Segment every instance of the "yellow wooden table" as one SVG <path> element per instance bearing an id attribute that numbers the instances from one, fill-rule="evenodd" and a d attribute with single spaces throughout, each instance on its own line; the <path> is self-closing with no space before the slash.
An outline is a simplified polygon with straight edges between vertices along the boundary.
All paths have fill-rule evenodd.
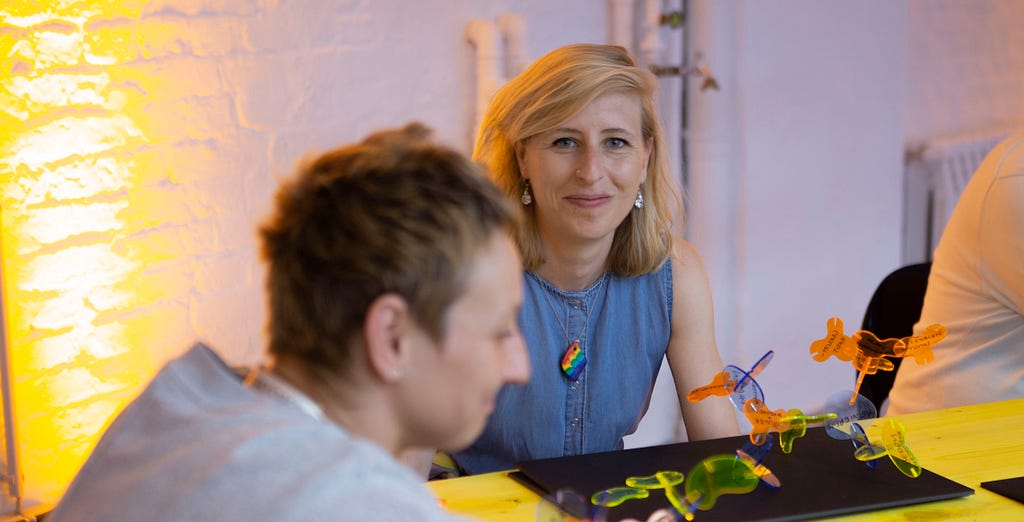
<path id="1" fill-rule="evenodd" d="M 1024 520 L 1024 505 L 980 487 L 981 482 L 1024 476 L 1024 398 L 1014 400 L 897 416 L 907 429 L 907 444 L 913 451 L 924 468 L 974 489 L 975 494 L 962 498 L 857 514 L 831 519 L 842 521 L 870 521 L 1007 520 Z M 506 471 L 431 482 L 427 485 L 450 511 L 485 521 L 533 521 L 539 496 L 507 476 Z M 878 438 L 877 423 L 867 430 L 872 439 Z"/>

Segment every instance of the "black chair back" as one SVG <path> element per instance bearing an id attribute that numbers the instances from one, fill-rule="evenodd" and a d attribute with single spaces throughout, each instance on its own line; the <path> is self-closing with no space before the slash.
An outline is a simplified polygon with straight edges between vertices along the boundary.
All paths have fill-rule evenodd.
<path id="1" fill-rule="evenodd" d="M 875 291 L 866 309 L 861 328 L 873 332 L 879 339 L 908 337 L 913 334 L 913 326 L 919 320 L 931 265 L 930 261 L 901 267 L 884 278 Z M 901 359 L 891 359 L 895 367 L 891 372 L 882 371 L 865 376 L 859 392 L 874 403 L 879 412 L 893 385 Z"/>

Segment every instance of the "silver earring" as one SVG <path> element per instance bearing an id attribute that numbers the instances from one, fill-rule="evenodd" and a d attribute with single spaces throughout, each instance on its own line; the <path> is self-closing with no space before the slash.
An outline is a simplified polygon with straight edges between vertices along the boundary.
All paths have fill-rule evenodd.
<path id="1" fill-rule="evenodd" d="M 575 171 L 575 175 L 578 176 L 579 176 L 581 171 L 579 170 L 581 169 L 576 169 Z"/>
<path id="2" fill-rule="evenodd" d="M 521 196 L 521 202 L 524 206 L 528 206 L 532 204 L 533 200 L 529 190 L 530 186 L 529 179 L 524 179 L 525 184 L 523 192 Z"/>
<path id="3" fill-rule="evenodd" d="M 634 207 L 638 209 L 644 208 L 643 207 L 644 203 L 644 199 L 642 193 L 640 189 L 638 189 L 637 195 L 635 200 L 634 203 Z"/>

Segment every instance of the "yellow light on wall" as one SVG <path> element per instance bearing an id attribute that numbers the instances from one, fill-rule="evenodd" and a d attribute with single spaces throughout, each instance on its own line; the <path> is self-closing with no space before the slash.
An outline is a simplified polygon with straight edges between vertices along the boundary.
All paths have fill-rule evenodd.
<path id="1" fill-rule="evenodd" d="M 24 489 L 29 501 L 55 503 L 92 448 L 104 426 L 152 374 L 153 361 L 146 349 L 150 323 L 132 310 L 139 305 L 139 272 L 146 262 L 144 248 L 136 248 L 124 216 L 131 209 L 136 167 L 132 153 L 147 141 L 126 103 L 124 87 L 111 85 L 110 74 L 133 55 L 131 41 L 115 30 L 108 39 L 86 29 L 91 19 L 135 19 L 139 8 L 135 2 L 30 1 L 0 7 L 0 56 L 5 57 L 0 82 L 0 201 L 3 211 L 3 247 L 9 339 Z"/>

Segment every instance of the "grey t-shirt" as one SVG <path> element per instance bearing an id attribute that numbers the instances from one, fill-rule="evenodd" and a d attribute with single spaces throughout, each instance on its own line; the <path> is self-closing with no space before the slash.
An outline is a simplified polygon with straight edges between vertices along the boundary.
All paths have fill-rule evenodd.
<path id="1" fill-rule="evenodd" d="M 339 426 L 313 417 L 295 405 L 249 388 L 207 347 L 199 343 L 163 368 L 142 394 L 125 409 L 106 432 L 48 520 L 52 522 L 74 521 L 205 520 L 242 521 L 266 520 L 397 521 L 450 521 L 461 520 L 444 512 L 429 491 L 414 474 L 373 443 L 352 436 Z"/>

